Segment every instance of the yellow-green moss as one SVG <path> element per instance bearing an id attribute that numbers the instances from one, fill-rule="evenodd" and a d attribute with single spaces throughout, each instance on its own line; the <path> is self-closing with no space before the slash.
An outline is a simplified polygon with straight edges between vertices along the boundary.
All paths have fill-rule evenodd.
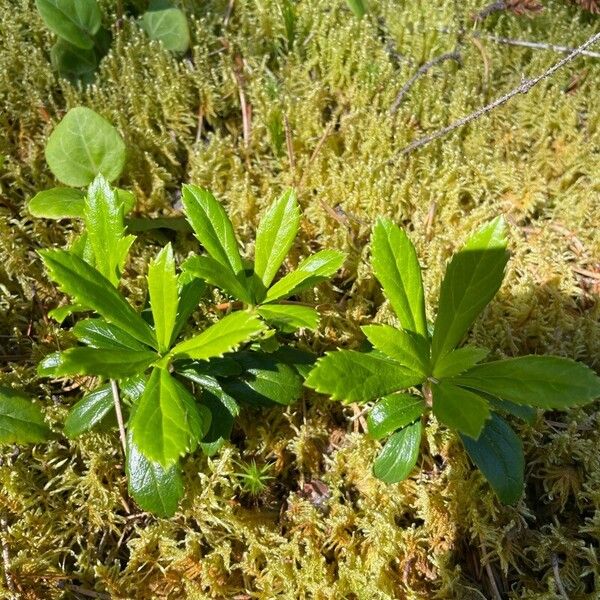
<path id="1" fill-rule="evenodd" d="M 146 38 L 130 17 L 122 23 L 93 86 L 83 89 L 57 79 L 48 62 L 52 38 L 29 0 L 0 0 L 0 155 L 0 345 L 2 382 L 30 392 L 44 407 L 58 432 L 67 410 L 88 381 L 76 381 L 66 393 L 62 384 L 36 381 L 34 367 L 41 354 L 70 340 L 45 314 L 61 297 L 45 278 L 34 251 L 43 246 L 64 243 L 78 226 L 31 220 L 25 202 L 35 191 L 54 184 L 42 156 L 46 137 L 67 109 L 84 103 L 115 123 L 128 144 L 128 166 L 120 184 L 137 192 L 139 214 L 175 213 L 180 185 L 189 181 L 211 188 L 226 205 L 249 252 L 259 214 L 287 185 L 296 187 L 305 217 L 290 263 L 319 247 L 337 247 L 350 253 L 339 279 L 306 298 L 318 302 L 324 316 L 319 333 L 302 341 L 316 349 L 360 342 L 358 324 L 391 317 L 368 266 L 368 235 L 373 219 L 384 213 L 407 227 L 421 257 L 432 315 L 445 261 L 477 225 L 502 211 L 510 218 L 513 257 L 502 291 L 473 328 L 472 339 L 500 356 L 550 352 L 579 359 L 598 369 L 600 359 L 599 290 L 597 275 L 600 252 L 600 181 L 597 165 L 600 131 L 596 97 L 600 79 L 600 62 L 582 57 L 529 92 L 469 126 L 402 159 L 387 162 L 413 140 L 460 117 L 547 68 L 559 57 L 553 52 L 511 47 L 464 35 L 460 64 L 446 61 L 415 82 L 394 117 L 388 112 L 398 91 L 422 63 L 455 47 L 459 27 L 473 28 L 471 16 L 484 2 L 371 1 L 371 15 L 357 21 L 342 0 L 302 0 L 291 3 L 296 16 L 294 47 L 289 46 L 279 0 L 236 1 L 226 26 L 227 0 L 181 1 L 190 18 L 194 50 L 180 61 Z M 519 425 L 528 459 L 526 494 L 517 508 L 501 507 L 480 475 L 471 468 L 457 439 L 431 420 L 419 469 L 403 485 L 385 486 L 369 473 L 376 444 L 360 434 L 351 409 L 309 395 L 297 406 L 242 415 L 231 444 L 213 459 L 195 456 L 185 463 L 186 495 L 175 518 L 161 521 L 140 513 L 129 498 L 116 434 L 99 433 L 20 450 L 4 449 L 0 469 L 0 506 L 14 584 L 25 599 L 80 598 L 74 585 L 118 598 L 263 599 L 478 599 L 492 597 L 486 561 L 506 598 L 559 599 L 556 572 L 572 600 L 595 600 L 600 588 L 600 424 L 596 407 L 540 416 L 533 426 Z M 482 33 L 575 46 L 598 29 L 596 19 L 556 0 L 535 20 L 499 13 L 476 27 Z M 265 497 L 254 503 L 238 496 L 236 460 L 274 461 L 276 480 Z M 137 302 L 143 301 L 142 275 L 158 241 L 146 235 L 128 266 L 125 286 Z M 244 96 L 252 108 L 250 140 L 244 141 L 236 70 L 243 60 Z M 197 247 L 191 238 L 176 241 L 179 258 Z M 113 23 L 116 1 L 104 0 L 106 26 Z M 325 483 L 326 498 L 314 491 L 314 479 Z M 9 596 L 3 579 L 0 595 Z"/>

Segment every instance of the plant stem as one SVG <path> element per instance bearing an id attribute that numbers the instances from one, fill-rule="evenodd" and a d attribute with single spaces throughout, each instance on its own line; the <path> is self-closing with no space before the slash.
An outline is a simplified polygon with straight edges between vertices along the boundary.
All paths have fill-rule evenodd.
<path id="1" fill-rule="evenodd" d="M 7 586 L 12 598 L 16 598 L 16 588 L 10 572 L 10 558 L 8 542 L 6 538 L 8 526 L 6 520 L 3 516 L 0 520 L 0 524 L 2 531 L 2 556 L 5 578 Z"/>
<path id="2" fill-rule="evenodd" d="M 114 403 L 116 416 L 118 424 L 120 437 L 123 450 L 125 457 L 127 454 L 127 444 L 126 435 L 120 399 L 118 387 L 116 380 L 112 379 L 110 381 Z"/>

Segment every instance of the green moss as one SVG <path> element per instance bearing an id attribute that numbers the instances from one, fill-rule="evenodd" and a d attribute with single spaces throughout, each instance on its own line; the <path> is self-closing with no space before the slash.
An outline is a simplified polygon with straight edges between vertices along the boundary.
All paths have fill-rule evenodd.
<path id="1" fill-rule="evenodd" d="M 523 96 L 465 128 L 402 159 L 389 160 L 413 140 L 480 106 L 557 61 L 556 53 L 498 45 L 482 37 L 480 47 L 465 37 L 461 65 L 446 61 L 415 82 L 394 117 L 388 113 L 398 91 L 422 63 L 455 47 L 457 30 L 482 4 L 474 0 L 464 3 L 370 2 L 372 13 L 357 21 L 343 1 L 309 0 L 294 3 L 294 46 L 277 1 L 237 2 L 226 26 L 227 0 L 180 3 L 190 14 L 194 51 L 180 61 L 144 36 L 131 17 L 123 22 L 93 86 L 83 89 L 57 79 L 48 62 L 52 40 L 29 0 L 0 0 L 0 128 L 0 155 L 0 344 L 2 384 L 16 385 L 39 399 L 57 432 L 68 408 L 90 382 L 38 383 L 33 367 L 42 354 L 71 342 L 45 315 L 62 297 L 44 276 L 35 250 L 70 239 L 76 224 L 31 221 L 25 203 L 35 191 L 54 184 L 42 156 L 46 138 L 67 109 L 83 103 L 116 124 L 128 146 L 128 165 L 120 184 L 137 192 L 139 214 L 174 214 L 183 181 L 209 186 L 226 205 L 243 240 L 252 240 L 259 214 L 287 185 L 296 187 L 305 215 L 290 265 L 318 247 L 339 247 L 350 255 L 335 284 L 305 296 L 319 303 L 323 316 L 320 332 L 302 342 L 315 348 L 360 344 L 359 324 L 391 317 L 367 264 L 370 224 L 383 213 L 407 226 L 426 271 L 430 316 L 446 260 L 473 228 L 502 211 L 510 218 L 513 257 L 503 289 L 472 330 L 473 343 L 490 347 L 497 356 L 550 352 L 579 359 L 597 368 L 600 355 L 600 309 L 598 281 L 584 273 L 598 270 L 600 197 L 596 153 L 600 138 L 600 121 L 595 98 L 600 79 L 595 59 L 581 58 Z M 525 499 L 515 508 L 500 507 L 486 483 L 470 466 L 458 441 L 432 421 L 428 428 L 420 470 L 403 484 L 387 487 L 370 476 L 369 465 L 377 445 L 361 435 L 351 409 L 308 395 L 299 406 L 244 414 L 229 445 L 215 458 L 193 457 L 185 465 L 187 491 L 178 514 L 167 522 L 139 512 L 128 496 L 116 433 L 89 434 L 70 444 L 61 439 L 44 446 L 2 451 L 0 500 L 14 583 L 25 598 L 74 598 L 71 584 L 120 598 L 312 598 L 316 599 L 491 598 L 487 561 L 507 598 L 557 599 L 555 562 L 570 599 L 593 599 L 600 575 L 596 554 L 600 535 L 600 429 L 596 407 L 541 416 L 533 427 L 520 425 L 529 464 Z M 556 0 L 535 20 L 500 13 L 477 27 L 484 33 L 575 46 L 598 28 L 595 20 Z M 253 459 L 274 464 L 268 492 L 257 502 L 249 502 L 237 491 L 236 463 Z M 148 235 L 135 246 L 124 284 L 137 303 L 143 302 L 145 265 L 160 241 Z M 244 140 L 237 79 L 243 61 L 244 99 L 252 107 L 250 139 Z M 192 238 L 176 240 L 179 259 L 197 248 Z M 116 2 L 105 0 L 106 25 L 113 24 Z M 566 86 L 584 73 L 582 81 L 569 92 Z"/>

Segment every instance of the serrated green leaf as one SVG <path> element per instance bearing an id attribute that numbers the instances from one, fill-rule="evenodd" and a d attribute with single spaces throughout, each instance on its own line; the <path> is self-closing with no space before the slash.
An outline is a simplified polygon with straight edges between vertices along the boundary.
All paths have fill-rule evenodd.
<path id="1" fill-rule="evenodd" d="M 452 351 L 442 356 L 433 367 L 433 376 L 439 379 L 453 377 L 460 374 L 469 369 L 482 360 L 486 358 L 489 353 L 489 349 L 467 346 Z"/>
<path id="2" fill-rule="evenodd" d="M 185 212 L 198 240 L 212 258 L 224 266 L 230 269 L 233 275 L 239 275 L 244 269 L 238 245 L 231 222 L 223 207 L 208 190 L 192 185 L 183 185 L 182 200 Z"/>
<path id="3" fill-rule="evenodd" d="M 347 350 L 339 350 L 328 354 L 318 360 L 315 367 L 310 373 L 304 384 L 320 393 L 328 394 L 332 399 L 347 402 L 367 402 L 410 387 L 422 383 L 424 379 L 423 375 L 401 366 L 396 362 L 379 354 L 373 353 L 364 353 Z"/>
<path id="4" fill-rule="evenodd" d="M 79 257 L 67 251 L 61 250 L 47 250 L 39 252 L 51 277 L 59 286 L 62 291 L 72 297 L 77 303 L 94 310 L 108 322 L 115 325 L 138 340 L 152 347 L 156 344 L 154 334 L 149 326 L 133 308 L 127 302 L 113 285 L 96 270 Z"/>
<path id="5" fill-rule="evenodd" d="M 57 187 L 37 193 L 29 202 L 28 209 L 31 215 L 37 218 L 57 219 L 72 218 L 82 218 L 85 204 L 85 195 L 82 191 L 65 187 Z"/>
<path id="6" fill-rule="evenodd" d="M 239 408 L 235 400 L 224 391 L 221 388 L 217 381 L 213 379 L 214 383 L 211 387 L 205 386 L 202 393 L 202 399 L 203 405 L 211 412 L 211 424 L 209 430 L 200 443 L 203 453 L 208 456 L 213 456 L 230 437 L 235 418 L 239 413 Z"/>
<path id="7" fill-rule="evenodd" d="M 421 420 L 417 420 L 392 435 L 386 442 L 373 464 L 373 475 L 388 484 L 396 483 L 406 479 L 415 466 L 418 459 L 422 430 Z"/>
<path id="8" fill-rule="evenodd" d="M 238 311 L 230 314 L 208 328 L 200 334 L 190 339 L 183 341 L 176 345 L 170 353 L 173 358 L 186 358 L 200 360 L 204 360 L 222 355 L 235 349 L 240 345 L 266 329 L 265 325 L 256 316 L 244 311 Z"/>
<path id="9" fill-rule="evenodd" d="M 381 219 L 374 225 L 371 243 L 372 265 L 375 276 L 382 286 L 385 295 L 397 316 L 403 329 L 415 332 L 424 337 L 428 337 L 421 271 L 415 248 L 405 232 L 388 219 Z"/>
<path id="10" fill-rule="evenodd" d="M 160 463 L 147 459 L 134 442 L 130 431 L 127 438 L 127 456 L 126 469 L 129 493 L 139 507 L 160 517 L 172 517 L 175 512 L 184 492 L 183 481 L 179 464 L 175 463 L 165 468 Z"/>
<path id="11" fill-rule="evenodd" d="M 388 325 L 369 325 L 361 327 L 367 338 L 376 349 L 408 368 L 423 375 L 428 375 L 430 371 L 430 348 L 428 339 L 410 330 L 400 330 Z"/>
<path id="12" fill-rule="evenodd" d="M 190 34 L 186 16 L 182 10 L 172 7 L 156 10 L 149 10 L 142 15 L 141 22 L 142 27 L 146 33 L 151 39 L 159 41 L 164 45 L 166 49 L 174 53 L 180 54 L 184 53 L 188 50 L 190 43 Z"/>
<path id="13" fill-rule="evenodd" d="M 179 300 L 176 320 L 173 332 L 170 341 L 170 345 L 174 344 L 177 338 L 185 326 L 189 318 L 198 306 L 201 299 L 206 293 L 207 287 L 204 281 L 193 276 L 183 273 L 178 278 L 177 283 Z"/>
<path id="14" fill-rule="evenodd" d="M 125 144 L 116 129 L 104 118 L 87 107 L 76 107 L 68 111 L 49 137 L 46 145 L 45 154 L 50 169 L 57 179 L 67 186 L 80 187 L 90 184 L 98 174 L 102 174 L 109 182 L 119 178 L 125 163 Z"/>
<path id="15" fill-rule="evenodd" d="M 238 352 L 235 356 L 235 360 L 242 366 L 242 372 L 240 376 L 222 382 L 222 387 L 227 393 L 238 401 L 258 405 L 273 403 L 284 405 L 290 405 L 300 397 L 302 390 L 302 379 L 296 370 L 289 365 L 278 361 L 272 354 L 256 351 L 251 352 Z"/>
<path id="16" fill-rule="evenodd" d="M 41 361 L 38 368 L 38 376 L 67 377 L 75 375 L 91 375 L 117 379 L 142 372 L 158 359 L 158 355 L 154 352 L 148 351 L 140 351 L 116 348 L 106 349 L 100 349 L 85 347 L 74 347 L 59 353 L 58 358 L 53 354 Z"/>
<path id="17" fill-rule="evenodd" d="M 312 330 L 317 329 L 319 321 L 319 313 L 314 309 L 310 307 L 295 305 L 269 304 L 258 307 L 256 312 L 272 326 L 284 333 L 290 333 L 295 331 L 300 328 L 306 328 Z"/>
<path id="18" fill-rule="evenodd" d="M 36 6 L 39 12 L 48 28 L 61 38 L 81 49 L 91 49 L 94 44 L 93 38 L 101 26 L 102 15 L 96 0 L 35 0 Z"/>
<path id="19" fill-rule="evenodd" d="M 293 190 L 287 190 L 269 209 L 261 220 L 256 235 L 254 271 L 264 284 L 265 289 L 269 287 L 288 253 L 297 234 L 300 220 L 300 209 Z"/>
<path id="20" fill-rule="evenodd" d="M 183 263 L 182 268 L 185 273 L 189 273 L 219 288 L 223 291 L 237 299 L 247 304 L 253 304 L 253 298 L 250 292 L 240 280 L 243 274 L 236 276 L 229 268 L 225 267 L 212 257 L 206 256 L 194 256 L 189 258 Z"/>
<path id="21" fill-rule="evenodd" d="M 507 401 L 547 409 L 564 409 L 589 403 L 600 396 L 600 378 L 589 368 L 583 364 L 564 358 L 549 356 L 526 356 L 516 358 L 486 363 L 474 367 L 453 380 L 454 384 L 482 391 Z"/>
<path id="22" fill-rule="evenodd" d="M 129 334 L 125 332 L 118 327 L 109 323 L 102 319 L 97 318 L 93 319 L 87 319 L 77 322 L 73 329 L 73 333 L 80 342 L 93 348 L 104 349 L 112 349 L 117 348 L 134 350 L 139 351 L 147 351 L 148 347 L 142 344 Z"/>
<path id="23" fill-rule="evenodd" d="M 492 410 L 499 413 L 512 415 L 522 420 L 531 425 L 535 422 L 538 410 L 530 406 L 517 404 L 491 396 L 486 394 L 485 396 L 489 403 Z"/>
<path id="24" fill-rule="evenodd" d="M 169 242 L 150 263 L 147 276 L 150 301 L 156 337 L 160 352 L 165 352 L 169 349 L 176 322 L 178 310 L 178 285 L 172 248 Z"/>
<path id="25" fill-rule="evenodd" d="M 478 438 L 485 424 L 486 420 L 490 418 L 490 412 L 488 402 L 480 396 L 470 391 L 452 384 L 447 381 L 442 381 L 436 384 L 430 384 L 433 396 L 433 413 L 444 424 L 474 439 Z"/>
<path id="26" fill-rule="evenodd" d="M 71 409 L 65 421 L 63 431 L 68 438 L 72 439 L 91 429 L 101 422 L 104 418 L 114 408 L 114 403 L 111 386 L 112 385 L 108 384 L 99 387 L 85 395 Z"/>
<path id="27" fill-rule="evenodd" d="M 491 418 L 486 424 L 478 439 L 475 440 L 467 436 L 461 436 L 464 445 L 471 459 L 491 485 L 503 504 L 515 504 L 522 495 L 524 480 L 524 455 L 521 441 L 508 424 L 496 414 L 492 413 Z"/>
<path id="28" fill-rule="evenodd" d="M 398 429 L 405 427 L 420 417 L 426 409 L 426 405 L 422 397 L 404 393 L 400 393 L 387 396 L 383 398 L 373 406 L 369 413 L 367 418 L 368 432 L 370 437 L 374 439 L 380 439 L 388 435 Z"/>
<path id="29" fill-rule="evenodd" d="M 140 451 L 147 459 L 158 462 L 164 467 L 174 464 L 185 452 L 192 452 L 211 424 L 205 414 L 201 413 L 195 400 L 185 387 L 164 369 L 154 368 L 130 423 L 133 439 Z"/>
<path id="30" fill-rule="evenodd" d="M 75 304 L 67 304 L 69 305 L 60 306 L 55 308 L 48 311 L 48 317 L 54 319 L 58 324 L 62 324 L 65 319 L 71 315 L 78 312 L 83 312 L 87 309 L 84 306 Z"/>
<path id="31" fill-rule="evenodd" d="M 447 268 L 441 287 L 438 313 L 435 322 L 432 343 L 432 357 L 434 364 L 443 356 L 455 348 L 466 334 L 476 318 L 497 293 L 504 277 L 504 270 L 509 257 L 507 250 L 506 225 L 503 217 L 498 217 L 483 227 L 470 238 L 462 249 L 454 255 Z"/>
<path id="32" fill-rule="evenodd" d="M 88 241 L 93 251 L 95 268 L 114 285 L 118 283 L 131 245 L 135 239 L 134 235 L 125 236 L 124 208 L 115 191 L 111 189 L 107 181 L 102 175 L 98 175 L 90 185 L 85 202 L 84 215 Z"/>
<path id="33" fill-rule="evenodd" d="M 273 302 L 282 298 L 291 296 L 304 289 L 315 286 L 316 284 L 329 278 L 340 269 L 345 259 L 345 255 L 340 252 L 332 250 L 323 250 L 313 255 L 302 260 L 296 269 L 275 283 L 267 292 L 265 302 Z"/>
<path id="34" fill-rule="evenodd" d="M 272 353 L 273 358 L 278 361 L 293 366 L 303 379 L 306 379 L 314 366 L 317 358 L 316 354 L 299 349 L 299 348 L 287 345 L 283 345 Z"/>
<path id="35" fill-rule="evenodd" d="M 45 423 L 43 415 L 39 407 L 28 397 L 7 387 L 0 387 L 0 444 L 8 444 L 35 443 L 45 441 L 51 437 L 51 432 Z"/>

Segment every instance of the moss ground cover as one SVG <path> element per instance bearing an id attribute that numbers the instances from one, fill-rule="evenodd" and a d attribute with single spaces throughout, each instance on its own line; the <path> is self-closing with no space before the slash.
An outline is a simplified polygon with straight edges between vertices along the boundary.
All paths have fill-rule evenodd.
<path id="1" fill-rule="evenodd" d="M 600 182 L 597 173 L 600 121 L 595 95 L 600 79 L 597 58 L 582 57 L 523 96 L 469 126 L 402 159 L 388 160 L 414 139 L 462 116 L 557 61 L 556 53 L 494 43 L 486 35 L 576 46 L 598 29 L 597 18 L 557 0 L 532 19 L 500 12 L 476 26 L 477 35 L 457 36 L 462 26 L 469 32 L 482 2 L 372 2 L 370 14 L 359 21 L 344 3 L 321 0 L 241 2 L 180 2 L 190 21 L 192 53 L 180 59 L 148 39 L 131 18 L 114 25 L 117 2 L 101 2 L 106 26 L 113 26 L 114 41 L 93 85 L 82 89 L 56 77 L 48 55 L 53 39 L 29 0 L 0 0 L 0 330 L 0 385 L 16 386 L 39 400 L 51 425 L 58 425 L 89 381 L 83 378 L 65 385 L 37 381 L 34 367 L 42 356 L 72 342 L 46 315 L 63 298 L 45 276 L 35 250 L 72 238 L 75 225 L 31 219 L 25 202 L 38 191 L 55 185 L 44 158 L 45 140 L 67 109 L 81 105 L 94 109 L 117 127 L 127 145 L 127 165 L 118 185 L 136 192 L 138 214 L 164 216 L 179 213 L 181 184 L 189 182 L 209 188 L 224 202 L 242 241 L 253 240 L 260 214 L 288 186 L 296 190 L 304 217 L 291 262 L 325 246 L 349 253 L 343 270 L 332 285 L 319 286 L 316 298 L 322 317 L 318 332 L 302 340 L 312 350 L 361 344 L 360 325 L 386 320 L 388 310 L 366 261 L 371 225 L 380 214 L 407 228 L 423 265 L 427 299 L 436 299 L 446 260 L 478 226 L 502 212 L 509 219 L 512 258 L 502 289 L 472 330 L 471 343 L 493 349 L 496 358 L 546 352 L 580 360 L 599 369 Z M 361 435 L 363 417 L 311 393 L 291 408 L 244 412 L 229 444 L 215 457 L 194 456 L 185 463 L 186 494 L 174 519 L 161 520 L 139 512 L 129 498 L 117 436 L 99 433 L 1 453 L 0 504 L 14 585 L 24 598 L 79 598 L 84 590 L 116 598 L 494 598 L 489 574 L 503 598 L 555 599 L 563 589 L 573 599 L 595 599 L 600 581 L 598 542 L 600 535 L 600 430 L 597 406 L 541 416 L 530 426 L 513 421 L 524 441 L 528 467 L 525 496 L 516 507 L 501 507 L 454 437 L 432 419 L 426 431 L 420 468 L 407 482 L 389 487 L 374 478 L 369 467 L 379 445 Z M 146 243 L 135 246 L 124 279 L 129 292 L 142 303 L 146 265 L 161 244 L 171 239 L 179 262 L 198 247 L 192 236 L 147 232 Z M 240 492 L 239 463 L 273 464 L 265 493 L 257 499 Z M 459 36 L 461 60 L 444 62 L 416 81 L 393 116 L 389 111 L 399 90 L 421 64 L 456 47 Z"/>

